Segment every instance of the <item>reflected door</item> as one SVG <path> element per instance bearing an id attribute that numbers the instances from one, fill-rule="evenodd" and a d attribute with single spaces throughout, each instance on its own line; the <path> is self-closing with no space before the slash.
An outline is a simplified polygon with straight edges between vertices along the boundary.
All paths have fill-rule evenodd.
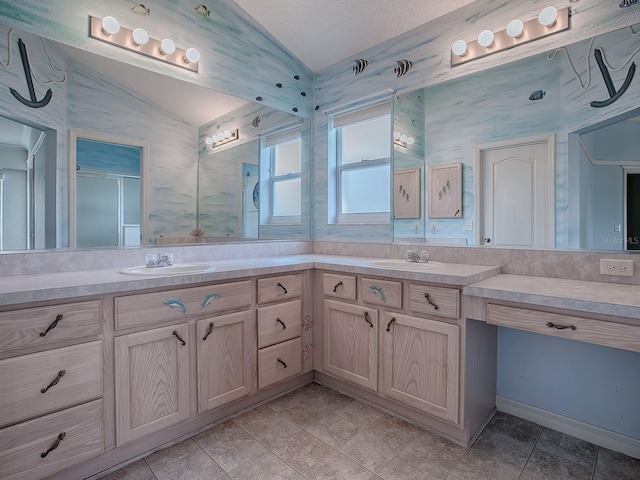
<path id="1" fill-rule="evenodd" d="M 627 250 L 640 250 L 640 173 L 626 174 L 626 210 L 627 214 L 626 221 L 626 226 Z"/>
<path id="2" fill-rule="evenodd" d="M 241 209 L 241 238 L 258 238 L 259 215 L 259 185 L 258 166 L 252 164 L 242 163 L 242 193 L 240 211 Z"/>
<path id="3" fill-rule="evenodd" d="M 504 247 L 554 247 L 553 232 L 552 196 L 551 165 L 548 142 L 516 143 L 510 144 L 503 144 L 496 148 L 481 148 L 480 161 L 482 184 L 482 244 Z"/>

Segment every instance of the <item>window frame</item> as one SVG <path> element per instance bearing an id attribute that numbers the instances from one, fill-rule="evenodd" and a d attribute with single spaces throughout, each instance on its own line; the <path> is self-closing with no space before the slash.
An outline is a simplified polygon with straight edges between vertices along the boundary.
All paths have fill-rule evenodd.
<path id="1" fill-rule="evenodd" d="M 275 187 L 277 183 L 285 181 L 300 179 L 300 190 L 302 183 L 302 137 L 300 128 L 295 128 L 286 131 L 271 135 L 266 137 L 266 148 L 268 149 L 269 161 L 269 206 L 268 223 L 278 225 L 299 225 L 301 222 L 301 213 L 296 215 L 274 215 L 275 197 Z M 280 175 L 275 175 L 277 158 L 276 153 L 276 146 L 294 142 L 297 142 L 299 147 L 300 165 L 300 169 L 296 172 L 290 172 Z M 282 141 L 274 141 L 273 138 L 286 138 Z M 301 195 L 303 191 L 300 191 L 300 201 L 302 202 Z M 302 204 L 299 208 L 302 209 Z"/>

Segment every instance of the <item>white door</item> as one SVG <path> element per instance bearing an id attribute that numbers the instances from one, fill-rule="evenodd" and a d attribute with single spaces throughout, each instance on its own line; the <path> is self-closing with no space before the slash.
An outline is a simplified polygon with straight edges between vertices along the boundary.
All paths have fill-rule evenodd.
<path id="1" fill-rule="evenodd" d="M 555 135 L 548 137 L 540 137 L 516 140 L 478 147 L 478 160 L 481 182 L 480 206 L 479 211 L 481 218 L 480 244 L 504 247 L 534 247 L 541 248 L 554 246 L 555 219 L 554 210 L 554 157 Z"/>

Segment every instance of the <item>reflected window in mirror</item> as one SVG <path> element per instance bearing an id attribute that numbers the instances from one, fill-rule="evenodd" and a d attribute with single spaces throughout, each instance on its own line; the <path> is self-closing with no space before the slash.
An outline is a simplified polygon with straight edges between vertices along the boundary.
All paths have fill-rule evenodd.
<path id="1" fill-rule="evenodd" d="M 147 145 L 122 139 L 118 140 L 94 135 L 78 134 L 74 136 L 72 155 L 73 167 L 69 170 L 74 173 L 74 186 L 71 190 L 70 207 L 73 229 L 70 228 L 70 244 L 79 247 L 136 246 L 142 244 L 145 213 L 145 205 L 143 191 L 143 175 Z"/>
<path id="2" fill-rule="evenodd" d="M 380 104 L 334 116 L 332 120 L 333 134 L 329 137 L 335 139 L 335 157 L 331 163 L 335 163 L 334 175 L 330 175 L 330 185 L 333 181 L 336 196 L 335 211 L 329 214 L 334 216 L 333 223 L 390 223 L 390 153 L 391 145 L 390 132 L 391 127 L 390 102 Z"/>
<path id="3" fill-rule="evenodd" d="M 276 224 L 299 224 L 301 212 L 301 128 L 296 128 L 282 133 L 271 135 L 266 138 L 266 146 L 269 150 L 270 162 L 270 171 L 269 186 L 271 194 L 269 200 L 269 223 Z"/>

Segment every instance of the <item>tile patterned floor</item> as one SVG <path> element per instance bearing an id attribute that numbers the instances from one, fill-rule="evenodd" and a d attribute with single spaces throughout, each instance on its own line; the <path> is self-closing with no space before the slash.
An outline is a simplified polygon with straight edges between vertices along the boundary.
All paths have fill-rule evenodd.
<path id="1" fill-rule="evenodd" d="M 360 402 L 317 384 L 312 383 L 262 406 L 257 407 L 180 443 L 160 451 L 105 476 L 101 480 L 266 480 L 270 479 L 403 480 L 640 480 L 640 461 L 504 413 L 497 413 L 471 448 L 467 449 Z"/>

